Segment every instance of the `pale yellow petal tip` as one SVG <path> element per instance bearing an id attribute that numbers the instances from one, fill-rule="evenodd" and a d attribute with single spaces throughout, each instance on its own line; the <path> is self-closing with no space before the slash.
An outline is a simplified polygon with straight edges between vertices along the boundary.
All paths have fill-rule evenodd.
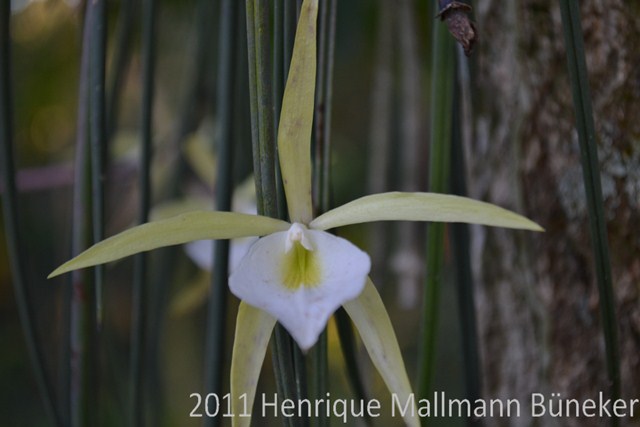
<path id="1" fill-rule="evenodd" d="M 47 279 L 51 279 L 55 277 L 56 277 L 73 270 L 66 267 L 66 263 L 65 263 L 50 273 L 47 277 Z"/>
<path id="2" fill-rule="evenodd" d="M 536 223 L 534 223 L 535 227 L 535 228 L 532 229 L 532 231 L 541 232 L 546 232 L 546 230 L 542 227 Z"/>
<path id="3" fill-rule="evenodd" d="M 61 265 L 53 271 L 46 277 L 49 279 L 77 270 L 84 268 L 91 267 L 98 264 L 94 264 L 83 262 L 82 263 L 77 260 L 78 256 L 69 260 Z"/>
<path id="4" fill-rule="evenodd" d="M 526 220 L 526 223 L 521 224 L 519 228 L 524 230 L 538 232 L 546 232 L 546 230 L 541 226 L 535 222 L 525 217 L 522 217 L 525 222 Z"/>

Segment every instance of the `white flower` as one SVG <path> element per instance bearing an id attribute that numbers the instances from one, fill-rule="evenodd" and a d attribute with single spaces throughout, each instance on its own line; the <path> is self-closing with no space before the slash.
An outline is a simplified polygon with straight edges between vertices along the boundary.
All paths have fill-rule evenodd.
<path id="1" fill-rule="evenodd" d="M 304 351 L 308 350 L 317 340 L 332 313 L 346 302 L 356 298 L 363 290 L 371 265 L 369 256 L 348 241 L 324 231 L 310 230 L 300 223 L 293 223 L 289 230 L 271 234 L 257 241 L 252 247 L 229 278 L 230 289 L 236 296 L 251 305 L 267 312 L 277 319 L 289 332 Z"/>

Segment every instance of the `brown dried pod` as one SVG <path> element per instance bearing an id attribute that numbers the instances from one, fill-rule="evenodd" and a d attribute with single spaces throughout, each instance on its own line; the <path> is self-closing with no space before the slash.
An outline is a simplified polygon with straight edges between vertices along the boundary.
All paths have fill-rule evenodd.
<path id="1" fill-rule="evenodd" d="M 470 19 L 468 15 L 472 10 L 471 6 L 462 2 L 441 0 L 440 3 L 440 11 L 436 16 L 446 23 L 450 32 L 459 43 L 463 46 L 465 54 L 469 57 L 478 38 L 475 23 Z"/>

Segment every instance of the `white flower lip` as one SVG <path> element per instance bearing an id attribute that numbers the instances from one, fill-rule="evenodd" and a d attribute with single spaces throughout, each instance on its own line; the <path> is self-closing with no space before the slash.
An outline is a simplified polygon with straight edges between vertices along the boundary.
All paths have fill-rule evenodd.
<path id="1" fill-rule="evenodd" d="M 295 243 L 298 242 L 306 249 L 310 251 L 314 251 L 314 247 L 313 247 L 307 234 L 308 230 L 305 226 L 299 223 L 293 223 L 289 230 L 287 232 L 287 237 L 285 249 L 287 253 L 293 248 Z"/>
<path id="2" fill-rule="evenodd" d="M 371 265 L 369 256 L 364 252 L 346 240 L 323 231 L 310 230 L 300 224 L 294 224 L 286 231 L 273 233 L 257 241 L 249 250 L 229 279 L 229 285 L 232 293 L 249 304 L 267 312 L 277 319 L 290 333 L 304 352 L 314 345 L 333 312 L 346 302 L 356 298 L 363 290 Z M 302 254 L 313 258 L 314 267 L 318 269 L 318 282 L 310 284 L 300 283 L 295 286 L 285 283 L 284 268 L 291 265 L 295 266 L 300 264 L 286 264 L 287 257 L 300 256 L 296 251 L 312 251 L 312 254 Z M 301 247 L 292 250 L 297 242 Z M 295 277 L 306 277 L 303 272 Z"/>

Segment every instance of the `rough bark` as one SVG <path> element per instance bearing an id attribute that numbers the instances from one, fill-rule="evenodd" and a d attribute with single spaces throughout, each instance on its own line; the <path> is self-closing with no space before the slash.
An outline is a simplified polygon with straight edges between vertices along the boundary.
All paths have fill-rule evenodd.
<path id="1" fill-rule="evenodd" d="M 604 349 L 582 178 L 558 1 L 546 0 L 503 1 L 489 0 L 475 3 L 479 38 L 473 71 L 474 103 L 472 136 L 467 147 L 471 195 L 523 212 L 547 229 L 541 235 L 485 228 L 474 229 L 473 253 L 482 348 L 485 392 L 487 397 L 517 398 L 528 403 L 532 392 L 561 393 L 563 398 L 588 399 L 607 389 Z M 580 2 L 594 108 L 612 262 L 622 364 L 622 397 L 640 399 L 640 51 L 636 46 L 640 36 L 640 3 L 620 0 L 587 0 Z M 489 420 L 489 425 L 551 425 L 575 426 L 602 425 L 598 419 L 531 419 L 525 406 L 521 418 Z"/>

